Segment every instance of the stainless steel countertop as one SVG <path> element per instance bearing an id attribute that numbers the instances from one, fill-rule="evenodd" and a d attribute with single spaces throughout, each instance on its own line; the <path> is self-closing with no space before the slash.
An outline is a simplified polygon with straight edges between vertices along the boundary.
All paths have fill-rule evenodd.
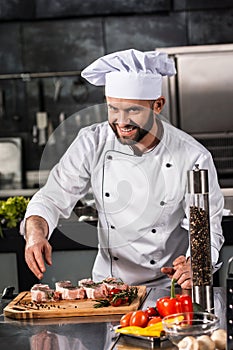
<path id="1" fill-rule="evenodd" d="M 45 350 L 49 349 L 60 350 L 118 350 L 122 349 L 127 350 L 138 349 L 162 349 L 173 350 L 178 349 L 167 340 L 160 342 L 152 342 L 148 340 L 141 340 L 127 336 L 116 337 L 114 328 L 119 322 L 121 315 L 114 315 L 81 317 L 26 320 L 19 321 L 7 318 L 2 315 L 0 317 L 0 338 L 1 350 L 17 349 L 18 350 Z M 215 306 L 215 313 L 220 319 L 220 328 L 226 328 L 226 321 L 225 316 L 226 312 L 226 293 L 224 288 L 218 287 L 214 288 Z M 145 310 L 147 306 L 154 306 L 159 297 L 169 294 L 168 289 L 153 288 L 148 290 L 147 296 L 141 308 Z"/>

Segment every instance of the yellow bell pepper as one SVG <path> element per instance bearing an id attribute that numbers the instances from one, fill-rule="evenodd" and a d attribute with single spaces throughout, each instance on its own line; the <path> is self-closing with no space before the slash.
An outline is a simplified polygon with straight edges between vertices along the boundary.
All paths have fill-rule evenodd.
<path id="1" fill-rule="evenodd" d="M 171 324 L 175 322 L 175 323 L 179 324 L 178 323 L 184 320 L 184 316 L 183 315 L 179 315 L 179 316 L 172 317 L 166 320 L 167 325 L 168 324 Z"/>
<path id="2" fill-rule="evenodd" d="M 124 334 L 128 334 L 144 336 L 151 336 L 160 337 L 160 335 L 163 330 L 162 322 L 159 322 L 155 324 L 144 328 L 136 326 L 132 326 L 124 327 L 116 329 L 116 331 L 115 332 Z"/>
<path id="3" fill-rule="evenodd" d="M 134 326 L 126 326 L 128 327 L 124 327 L 116 329 L 115 332 L 119 333 L 126 334 L 141 335 L 141 333 L 143 329 L 142 327 Z"/>

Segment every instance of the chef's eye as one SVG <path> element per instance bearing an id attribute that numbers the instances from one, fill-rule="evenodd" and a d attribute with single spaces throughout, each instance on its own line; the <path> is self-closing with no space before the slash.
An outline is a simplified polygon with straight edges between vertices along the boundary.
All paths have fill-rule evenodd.
<path id="1" fill-rule="evenodd" d="M 118 108 L 115 107 L 111 105 L 108 105 L 108 110 L 113 113 L 117 113 L 119 111 Z"/>
<path id="2" fill-rule="evenodd" d="M 128 109 L 127 110 L 128 113 L 133 114 L 137 114 L 141 113 L 142 109 L 142 108 L 135 106 L 136 107 L 131 107 Z"/>

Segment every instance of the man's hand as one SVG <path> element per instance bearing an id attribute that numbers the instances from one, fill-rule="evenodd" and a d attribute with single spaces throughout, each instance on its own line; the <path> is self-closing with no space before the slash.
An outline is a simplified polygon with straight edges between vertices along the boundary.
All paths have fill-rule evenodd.
<path id="1" fill-rule="evenodd" d="M 28 266 L 38 279 L 43 279 L 43 274 L 46 270 L 45 265 L 45 261 L 48 265 L 52 264 L 51 254 L 52 256 L 52 249 L 46 237 L 48 236 L 48 226 L 46 221 L 42 217 L 36 216 L 30 216 L 26 221 L 26 233 L 25 237 L 26 241 L 25 252 L 25 259 Z"/>
<path id="2" fill-rule="evenodd" d="M 172 279 L 176 279 L 177 283 L 184 289 L 191 289 L 192 287 L 191 272 L 191 267 L 190 258 L 186 259 L 185 256 L 180 256 L 173 261 L 173 266 L 171 267 L 165 267 L 161 268 L 161 272 L 165 273 L 168 277 Z"/>
<path id="3" fill-rule="evenodd" d="M 30 341 L 30 349 L 33 350 L 43 349 L 44 350 L 61 349 L 58 342 L 57 335 L 54 333 L 44 330 L 31 336 Z"/>

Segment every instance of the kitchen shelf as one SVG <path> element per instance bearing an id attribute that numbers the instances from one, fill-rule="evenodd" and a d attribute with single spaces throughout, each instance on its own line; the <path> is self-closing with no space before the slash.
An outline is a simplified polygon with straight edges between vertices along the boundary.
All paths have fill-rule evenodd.
<path id="1" fill-rule="evenodd" d="M 26 73 L 22 73 L 4 74 L 0 74 L 0 80 L 5 80 L 20 79 L 24 81 L 30 81 L 31 79 L 38 78 L 60 77 L 71 76 L 79 76 L 81 75 L 81 71 L 63 71 L 59 72 L 40 72 Z"/>

